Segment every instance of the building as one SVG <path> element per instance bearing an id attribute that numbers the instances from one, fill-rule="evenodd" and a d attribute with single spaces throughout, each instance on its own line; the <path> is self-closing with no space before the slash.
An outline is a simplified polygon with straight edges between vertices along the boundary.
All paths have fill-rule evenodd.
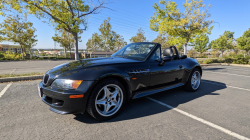
<path id="1" fill-rule="evenodd" d="M 14 45 L 4 44 L 0 44 L 0 51 L 6 52 L 6 51 L 18 53 L 21 53 L 21 46 L 19 45 Z"/>

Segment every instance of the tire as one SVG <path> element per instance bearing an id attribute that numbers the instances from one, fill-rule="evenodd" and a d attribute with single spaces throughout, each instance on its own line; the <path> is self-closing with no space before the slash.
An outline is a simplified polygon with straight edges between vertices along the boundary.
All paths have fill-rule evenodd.
<path id="1" fill-rule="evenodd" d="M 97 120 L 102 121 L 108 120 L 114 118 L 122 109 L 126 101 L 126 94 L 124 86 L 118 81 L 114 79 L 108 78 L 110 79 L 105 79 L 98 83 L 91 92 L 88 102 L 87 107 L 87 111 L 91 116 Z"/>
<path id="2" fill-rule="evenodd" d="M 184 86 L 184 88 L 186 91 L 193 92 L 197 91 L 199 89 L 201 80 L 201 73 L 199 69 L 197 68 L 193 69 L 193 70 L 190 75 L 188 79 L 188 80 Z M 192 79 L 195 73 L 196 75 L 197 73 L 197 79 L 198 79 L 197 83 L 193 84 L 192 83 Z"/>

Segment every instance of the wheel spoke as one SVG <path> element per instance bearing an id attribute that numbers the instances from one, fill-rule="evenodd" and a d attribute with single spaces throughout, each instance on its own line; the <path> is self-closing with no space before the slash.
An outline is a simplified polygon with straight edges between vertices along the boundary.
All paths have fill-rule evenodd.
<path id="1" fill-rule="evenodd" d="M 116 100 L 112 100 L 111 102 L 111 106 L 116 106 L 117 105 L 117 101 Z"/>
<path id="2" fill-rule="evenodd" d="M 105 104 L 104 108 L 104 112 L 106 115 L 109 110 L 110 108 L 111 107 L 109 103 L 107 104 Z"/>
<path id="3" fill-rule="evenodd" d="M 115 90 L 116 91 L 112 92 L 112 98 L 116 99 L 117 96 L 119 92 L 119 90 L 116 86 L 115 88 Z"/>
<path id="4" fill-rule="evenodd" d="M 112 94 L 107 87 L 106 85 L 104 88 L 104 95 L 106 99 L 108 97 Z"/>
<path id="5" fill-rule="evenodd" d="M 106 101 L 101 99 L 102 100 L 98 100 L 97 99 L 96 104 L 102 105 L 105 105 L 106 103 Z"/>

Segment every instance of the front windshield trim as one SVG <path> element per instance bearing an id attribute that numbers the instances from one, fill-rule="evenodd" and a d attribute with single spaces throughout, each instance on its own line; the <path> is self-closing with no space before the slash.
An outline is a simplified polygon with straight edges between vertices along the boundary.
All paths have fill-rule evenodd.
<path id="1" fill-rule="evenodd" d="M 144 42 L 140 43 L 132 43 L 125 46 L 121 49 L 115 53 L 110 56 L 113 57 L 120 57 L 124 58 L 133 59 L 144 61 L 147 60 L 147 59 L 152 52 L 153 50 L 154 52 L 154 50 L 157 45 L 156 43 L 147 43 Z M 151 49 L 150 48 L 150 52 L 148 52 L 146 56 L 144 58 L 134 57 L 130 56 L 132 57 L 124 56 L 124 53 L 128 46 L 129 47 L 132 45 L 136 45 L 134 44 L 139 44 L 137 45 L 144 44 L 152 44 L 153 45 Z M 121 55 L 117 56 L 117 55 L 121 53 Z"/>

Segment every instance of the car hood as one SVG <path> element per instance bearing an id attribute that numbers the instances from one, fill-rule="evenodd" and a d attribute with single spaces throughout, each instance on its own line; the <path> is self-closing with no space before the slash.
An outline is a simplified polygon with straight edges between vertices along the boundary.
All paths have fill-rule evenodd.
<path id="1" fill-rule="evenodd" d="M 74 70 L 78 70 L 84 68 L 95 66 L 99 66 L 114 64 L 131 63 L 142 62 L 139 60 L 130 59 L 118 57 L 110 57 L 108 58 L 98 58 L 84 59 L 77 61 L 75 61 L 67 63 L 62 64 L 57 66 L 53 68 L 46 73 L 49 73 L 54 75 L 58 75 Z"/>

